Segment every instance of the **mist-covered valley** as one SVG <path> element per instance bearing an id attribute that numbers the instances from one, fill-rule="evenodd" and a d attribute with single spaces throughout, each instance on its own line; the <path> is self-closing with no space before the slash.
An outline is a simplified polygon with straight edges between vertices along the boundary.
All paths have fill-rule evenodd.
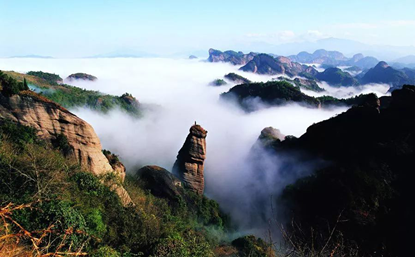
<path id="1" fill-rule="evenodd" d="M 259 236 L 264 236 L 270 228 L 268 223 L 271 216 L 272 197 L 277 197 L 284 187 L 302 176 L 309 175 L 315 168 L 316 163 L 301 164 L 297 170 L 288 174 L 279 168 L 282 161 L 269 156 L 265 151 L 261 155 L 261 172 L 265 172 L 265 180 L 257 182 L 258 164 L 253 163 L 250 153 L 262 130 L 267 127 L 277 128 L 283 135 L 301 136 L 310 125 L 330 118 L 347 110 L 346 106 L 321 109 L 313 109 L 293 103 L 261 109 L 255 112 L 247 113 L 234 103 L 219 100 L 219 95 L 236 84 L 231 82 L 221 87 L 210 86 L 211 82 L 231 72 L 235 72 L 255 82 L 266 82 L 277 76 L 261 75 L 239 71 L 239 67 L 225 63 L 212 63 L 199 59 L 129 58 L 93 59 L 2 59 L 0 65 L 3 69 L 12 70 L 24 73 L 31 70 L 40 70 L 58 74 L 63 78 L 74 72 L 84 72 L 98 77 L 97 81 L 76 80 L 69 83 L 75 86 L 108 94 L 119 95 L 128 92 L 139 100 L 142 114 L 138 119 L 119 109 L 113 109 L 104 114 L 86 107 L 77 107 L 69 110 L 92 125 L 99 137 L 104 148 L 116 153 L 127 168 L 127 173 L 133 173 L 144 165 L 157 165 L 171 170 L 190 127 L 196 122 L 208 131 L 207 142 L 207 157 L 205 163 L 205 195 L 218 201 L 222 209 L 231 216 L 240 234 L 253 233 Z M 326 91 L 318 93 L 301 89 L 306 93 L 312 95 L 329 95 L 341 98 L 351 97 L 364 93 L 374 92 L 379 96 L 387 94 L 389 86 L 380 84 L 357 87 L 332 87 L 323 81 L 319 83 Z M 262 203 L 261 207 L 253 207 L 259 198 Z M 273 232 L 277 232 L 278 227 L 272 227 Z"/>

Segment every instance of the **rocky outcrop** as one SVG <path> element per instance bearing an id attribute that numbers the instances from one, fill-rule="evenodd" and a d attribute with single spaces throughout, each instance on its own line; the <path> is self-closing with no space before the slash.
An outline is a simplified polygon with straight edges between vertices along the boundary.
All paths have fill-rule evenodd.
<path id="1" fill-rule="evenodd" d="M 122 182 L 123 180 L 124 182 L 126 169 L 123 163 L 119 160 L 118 156 L 111 152 L 107 150 L 103 150 L 102 152 L 109 162 L 109 163 L 116 174 L 119 174 Z"/>
<path id="2" fill-rule="evenodd" d="M 182 187 L 182 182 L 171 173 L 165 169 L 158 166 L 153 165 L 149 166 L 145 166 L 138 170 L 135 176 L 138 182 L 143 189 L 151 191 L 149 192 L 154 195 L 154 196 L 167 199 L 171 201 L 176 201 L 182 194 L 180 190 Z"/>
<path id="3" fill-rule="evenodd" d="M 244 54 L 243 52 L 239 52 L 231 51 L 231 50 L 223 52 L 218 50 L 213 49 L 209 49 L 209 56 L 208 61 L 211 62 L 228 62 L 234 65 L 244 65 L 253 59 L 256 55 L 257 54 L 252 52 L 248 54 Z"/>
<path id="4" fill-rule="evenodd" d="M 38 137 L 46 141 L 52 142 L 59 136 L 64 135 L 66 138 L 74 156 L 83 167 L 96 175 L 103 175 L 109 173 L 116 172 L 122 181 L 125 175 L 125 170 L 121 169 L 114 170 L 105 156 L 101 151 L 102 147 L 99 139 L 91 125 L 57 104 L 31 91 L 23 91 L 18 94 L 8 97 L 0 94 L 0 119 L 6 119 L 28 126 L 36 128 Z M 124 191 L 123 196 L 119 195 L 124 203 L 131 201 L 124 189 L 121 187 L 115 191 Z"/>
<path id="5" fill-rule="evenodd" d="M 84 73 L 74 73 L 76 74 L 72 74 L 67 77 L 66 80 L 70 81 L 77 80 L 95 81 L 98 79 L 98 78 L 92 75 Z"/>
<path id="6" fill-rule="evenodd" d="M 204 188 L 204 161 L 206 157 L 206 141 L 207 131 L 203 129 L 200 125 L 195 124 L 190 128 L 190 132 L 183 146 L 180 150 L 178 154 L 177 159 L 173 167 L 173 172 L 183 183 L 185 187 L 199 194 L 203 194 Z"/>

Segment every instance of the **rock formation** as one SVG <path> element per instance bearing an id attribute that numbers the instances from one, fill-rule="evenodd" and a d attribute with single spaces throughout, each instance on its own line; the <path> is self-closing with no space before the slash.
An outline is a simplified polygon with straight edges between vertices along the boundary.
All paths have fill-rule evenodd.
<path id="1" fill-rule="evenodd" d="M 190 128 L 190 132 L 186 139 L 185 143 L 178 153 L 177 159 L 173 167 L 173 173 L 183 182 L 184 186 L 199 194 L 203 194 L 204 188 L 204 176 L 203 172 L 204 168 L 204 161 L 206 157 L 206 143 L 205 139 L 207 135 L 207 131 L 203 129 L 200 125 L 195 124 Z"/>
<path id="2" fill-rule="evenodd" d="M 94 76 L 89 74 L 83 73 L 77 73 L 69 75 L 66 79 L 69 81 L 75 80 L 79 80 L 96 81 L 97 79 L 98 78 Z"/>
<path id="3" fill-rule="evenodd" d="M 156 166 L 152 165 L 143 167 L 137 171 L 136 176 L 138 182 L 142 188 L 151 192 L 154 196 L 167 199 L 171 201 L 177 201 L 177 197 L 182 196 L 180 189 L 182 187 L 182 183 L 171 173 L 163 168 Z"/>
<path id="4" fill-rule="evenodd" d="M 84 168 L 96 175 L 103 175 L 107 173 L 116 172 L 121 181 L 125 178 L 124 169 L 113 169 L 105 155 L 101 151 L 102 148 L 99 139 L 91 125 L 57 104 L 31 91 L 23 91 L 18 94 L 8 97 L 0 94 L 0 119 L 6 119 L 28 126 L 35 128 L 39 137 L 46 141 L 52 142 L 60 135 L 64 135 L 67 139 L 74 156 Z M 120 195 L 122 202 L 127 203 L 131 201 L 128 195 L 122 187 L 116 189 L 117 193 L 123 191 Z"/>

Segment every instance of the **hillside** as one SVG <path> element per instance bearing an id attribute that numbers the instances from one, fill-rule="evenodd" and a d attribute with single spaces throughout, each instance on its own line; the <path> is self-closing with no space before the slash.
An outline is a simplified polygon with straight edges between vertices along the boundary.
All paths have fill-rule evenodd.
<path id="1" fill-rule="evenodd" d="M 290 103 L 297 103 L 312 108 L 329 108 L 335 106 L 351 106 L 364 103 L 366 100 L 376 96 L 373 94 L 361 95 L 345 99 L 338 99 L 330 96 L 312 97 L 305 94 L 300 91 L 300 87 L 284 79 L 280 81 L 273 81 L 262 83 L 251 83 L 238 85 L 233 87 L 227 92 L 221 94 L 220 99 L 228 101 L 234 101 L 240 105 L 242 109 L 248 112 L 256 111 L 256 110 L 273 106 L 278 106 Z"/>
<path id="2" fill-rule="evenodd" d="M 263 256 L 271 251 L 270 245 L 254 236 L 247 236 L 235 239 L 227 236 L 232 230 L 228 216 L 221 212 L 218 204 L 202 195 L 203 190 L 196 192 L 187 186 L 186 180 L 181 180 L 168 171 L 158 166 L 148 166 L 132 171 L 126 177 L 125 168 L 118 157 L 109 151 L 102 149 L 98 138 L 90 125 L 59 105 L 36 93 L 28 90 L 26 84 L 1 73 L 0 84 L 0 190 L 0 256 L 91 256 L 96 257 L 109 256 L 113 257 L 130 256 L 227 256 L 226 252 L 246 257 L 252 253 Z M 195 154 L 196 146 L 186 148 L 187 140 L 179 154 Z M 198 136 L 203 129 L 199 125 L 190 127 L 191 136 Z M 198 177 L 202 171 L 201 187 L 203 187 L 203 161 L 199 164 Z M 184 168 L 193 161 L 184 156 Z M 189 144 L 196 142 L 189 139 Z"/>
<path id="3" fill-rule="evenodd" d="M 302 249 L 336 248 L 343 247 L 346 256 L 406 256 L 413 249 L 409 238 L 415 226 L 412 219 L 415 210 L 413 201 L 414 189 L 412 185 L 415 167 L 414 160 L 415 143 L 414 139 L 415 123 L 415 86 L 403 86 L 403 89 L 393 91 L 391 97 L 382 98 L 382 109 L 378 99 L 372 99 L 328 120 L 320 122 L 309 127 L 306 133 L 299 138 L 289 137 L 282 141 L 276 140 L 263 146 L 276 158 L 280 155 L 288 154 L 297 156 L 294 161 L 281 164 L 293 168 L 302 163 L 321 163 L 310 167 L 313 171 L 311 175 L 300 179 L 295 183 L 287 187 L 279 200 L 286 208 L 281 217 L 287 217 L 286 232 Z"/>
<path id="4" fill-rule="evenodd" d="M 318 79 L 326 82 L 331 86 L 338 87 L 343 86 L 347 87 L 351 86 L 355 86 L 359 85 L 359 83 L 357 79 L 356 79 L 351 75 L 347 72 L 345 72 L 338 68 L 328 68 L 321 72 L 316 75 L 317 80 Z"/>
<path id="5" fill-rule="evenodd" d="M 66 108 L 82 107 L 86 107 L 105 113 L 113 109 L 118 108 L 125 111 L 134 116 L 140 116 L 141 112 L 139 102 L 134 97 L 127 93 L 120 96 L 116 96 L 100 93 L 102 92 L 96 91 L 88 90 L 66 84 L 57 84 L 55 76 L 50 79 L 45 79 L 45 74 L 49 74 L 43 72 L 29 73 L 34 75 L 25 74 L 9 71 L 3 71 L 3 73 L 21 82 L 25 80 L 31 89 L 52 101 L 57 103 Z"/>
<path id="6" fill-rule="evenodd" d="M 399 88 L 404 84 L 415 84 L 415 73 L 410 71 L 412 69 L 399 70 L 395 69 L 387 64 L 387 63 L 382 61 L 378 63 L 375 67 L 367 71 L 361 79 L 361 83 L 383 83 L 391 85 L 391 90 Z"/>

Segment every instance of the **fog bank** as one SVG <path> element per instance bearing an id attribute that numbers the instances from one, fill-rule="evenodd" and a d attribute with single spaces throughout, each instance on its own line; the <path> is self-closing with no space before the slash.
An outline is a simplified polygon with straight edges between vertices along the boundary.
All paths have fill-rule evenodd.
<path id="1" fill-rule="evenodd" d="M 0 59 L 0 69 L 24 72 L 32 70 L 40 70 L 59 74 L 64 79 L 71 73 L 84 72 L 98 77 L 97 82 L 88 82 L 76 81 L 73 85 L 110 94 L 120 95 L 126 92 L 133 94 L 144 106 L 151 104 L 151 108 L 145 111 L 143 119 L 135 119 L 119 110 L 114 110 L 106 115 L 84 108 L 70 110 L 92 125 L 100 138 L 104 148 L 117 153 L 129 172 L 133 172 L 143 165 L 154 164 L 171 170 L 178 151 L 184 142 L 190 127 L 195 121 L 207 130 L 207 158 L 205 162 L 205 171 L 206 195 L 217 200 L 225 211 L 230 213 L 243 229 L 256 232 L 265 227 L 263 222 L 253 223 L 249 220 L 264 220 L 252 206 L 268 197 L 281 191 L 287 183 L 291 183 L 295 177 L 304 174 L 299 168 L 298 174 L 288 178 L 273 173 L 278 169 L 279 162 L 274 159 L 267 158 L 266 154 L 261 155 L 261 163 L 260 168 L 248 158 L 248 154 L 263 128 L 270 126 L 277 128 L 285 135 L 301 136 L 311 124 L 327 119 L 346 110 L 346 107 L 327 110 L 305 108 L 295 104 L 270 108 L 247 114 L 235 105 L 219 101 L 219 94 L 228 90 L 233 84 L 219 87 L 208 86 L 210 82 L 230 72 L 235 72 L 253 81 L 270 81 L 270 76 L 263 76 L 238 71 L 238 67 L 223 63 L 209 63 L 198 60 L 149 58 L 133 59 Z M 264 174 L 265 180 L 258 180 L 257 175 L 259 169 Z"/>

